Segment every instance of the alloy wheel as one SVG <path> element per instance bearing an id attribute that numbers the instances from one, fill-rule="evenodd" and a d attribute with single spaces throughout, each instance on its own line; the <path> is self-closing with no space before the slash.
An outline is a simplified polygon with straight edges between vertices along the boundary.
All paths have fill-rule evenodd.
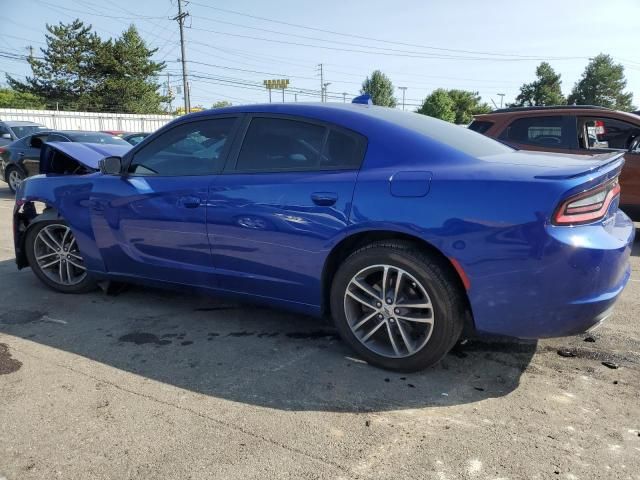
<path id="1" fill-rule="evenodd" d="M 17 190 L 22 182 L 23 181 L 23 177 L 19 171 L 14 168 L 9 173 L 8 177 L 8 182 L 12 190 L 17 191 Z"/>
<path id="2" fill-rule="evenodd" d="M 367 267 L 354 275 L 347 287 L 344 297 L 344 304 L 346 319 L 353 334 L 365 347 L 379 355 L 390 358 L 400 358 L 412 355 L 423 349 L 431 336 L 435 319 L 433 306 L 425 287 L 410 273 L 400 268 L 384 264 Z"/>
<path id="3" fill-rule="evenodd" d="M 86 276 L 86 269 L 83 258 L 80 254 L 75 238 L 69 227 L 62 224 L 50 224 L 41 229 L 34 240 L 34 253 L 39 269 L 52 281 L 58 284 L 68 286 L 76 285 L 83 281 Z"/>

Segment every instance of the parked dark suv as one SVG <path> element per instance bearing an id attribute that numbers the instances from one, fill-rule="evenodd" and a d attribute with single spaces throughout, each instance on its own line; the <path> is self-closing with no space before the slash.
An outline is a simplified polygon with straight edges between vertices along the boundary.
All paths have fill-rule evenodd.
<path id="1" fill-rule="evenodd" d="M 640 214 L 640 116 L 596 106 L 551 106 L 549 107 L 528 107 L 500 109 L 488 114 L 477 115 L 469 128 L 473 130 L 504 142 L 518 149 L 586 155 L 591 155 L 616 151 L 624 151 L 626 162 L 620 177 L 622 190 L 621 205 L 637 219 Z"/>

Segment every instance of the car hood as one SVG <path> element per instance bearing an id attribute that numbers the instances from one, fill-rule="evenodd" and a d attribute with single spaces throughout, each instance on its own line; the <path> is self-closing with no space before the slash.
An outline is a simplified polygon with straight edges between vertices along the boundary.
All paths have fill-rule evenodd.
<path id="1" fill-rule="evenodd" d="M 113 156 L 122 156 L 133 147 L 130 145 L 118 145 L 89 143 L 71 142 L 48 142 L 45 146 L 65 154 L 85 166 L 93 170 L 98 170 L 99 166 L 99 161 L 106 157 Z M 43 147 L 41 157 L 41 164 L 40 173 L 48 173 L 50 169 L 47 167 L 46 162 L 42 161 L 45 149 Z"/>
<path id="2" fill-rule="evenodd" d="M 614 162 L 623 162 L 624 152 L 615 152 L 592 155 L 585 155 L 550 153 L 522 151 L 514 151 L 508 153 L 483 157 L 483 161 L 500 164 L 506 167 L 512 166 L 531 172 L 535 178 L 546 179 L 563 179 L 576 177 L 592 173 Z"/>

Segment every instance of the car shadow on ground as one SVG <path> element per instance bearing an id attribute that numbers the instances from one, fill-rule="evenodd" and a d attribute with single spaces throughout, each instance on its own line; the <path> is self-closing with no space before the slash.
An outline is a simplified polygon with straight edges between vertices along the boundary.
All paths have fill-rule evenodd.
<path id="1" fill-rule="evenodd" d="M 136 287 L 131 287 L 117 295 L 108 295 L 100 291 L 85 295 L 65 295 L 54 293 L 40 284 L 29 269 L 17 272 L 13 260 L 0 262 L 0 281 L 5 287 L 5 298 L 12 300 L 0 306 L 0 332 L 85 357 L 146 378 L 207 395 L 239 402 L 286 410 L 304 410 L 364 412 L 462 404 L 506 395 L 516 388 L 536 349 L 535 343 L 472 340 L 456 349 L 437 366 L 419 373 L 405 374 L 386 371 L 364 364 L 338 338 L 332 326 L 320 320 L 260 307 L 231 303 L 215 298 Z"/>

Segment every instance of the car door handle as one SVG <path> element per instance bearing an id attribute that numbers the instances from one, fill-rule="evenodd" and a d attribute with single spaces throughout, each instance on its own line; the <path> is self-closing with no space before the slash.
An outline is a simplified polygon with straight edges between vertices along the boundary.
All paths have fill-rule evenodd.
<path id="1" fill-rule="evenodd" d="M 313 202 L 317 205 L 322 206 L 330 206 L 334 205 L 337 201 L 338 197 L 337 193 L 329 192 L 316 192 L 311 194 L 311 198 Z"/>
<path id="2" fill-rule="evenodd" d="M 179 198 L 179 205 L 184 207 L 187 208 L 196 208 L 201 204 L 201 200 L 199 197 L 193 196 L 184 196 Z"/>

